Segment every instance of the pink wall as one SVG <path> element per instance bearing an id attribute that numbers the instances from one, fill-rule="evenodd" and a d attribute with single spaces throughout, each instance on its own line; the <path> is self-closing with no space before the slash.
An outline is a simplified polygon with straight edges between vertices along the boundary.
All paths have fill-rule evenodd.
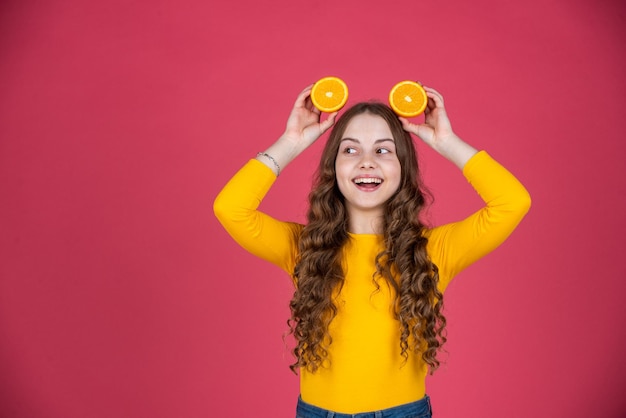
<path id="1" fill-rule="evenodd" d="M 530 214 L 506 245 L 459 276 L 446 295 L 449 335 L 447 363 L 428 383 L 437 417 L 618 417 L 626 415 L 625 309 L 623 299 L 626 288 L 625 226 L 625 8 L 622 2 L 606 0 L 452 1 L 198 1 L 6 1 L 0 3 L 0 417 L 292 417 L 298 382 L 288 369 L 291 358 L 282 341 L 291 289 L 282 272 L 246 254 L 234 244 L 212 217 L 213 197 L 237 168 L 280 135 L 293 100 L 302 87 L 325 75 L 340 75 L 350 85 L 352 101 L 384 97 L 395 81 L 416 78 L 444 93 L 456 131 L 477 147 L 486 149 L 523 180 L 535 200 Z M 455 168 L 420 144 L 426 179 L 437 198 L 432 217 L 436 223 L 456 219 L 478 208 L 479 202 Z M 318 146 L 288 168 L 262 207 L 281 219 L 302 220 Z"/>

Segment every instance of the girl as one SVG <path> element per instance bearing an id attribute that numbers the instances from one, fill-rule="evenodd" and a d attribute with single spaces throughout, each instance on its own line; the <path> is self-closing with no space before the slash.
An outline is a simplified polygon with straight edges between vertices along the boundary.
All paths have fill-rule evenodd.
<path id="1" fill-rule="evenodd" d="M 293 370 L 299 369 L 301 395 L 298 400 L 296 417 L 431 417 L 430 402 L 425 390 L 425 376 L 439 367 L 437 353 L 444 342 L 443 292 L 454 276 L 503 242 L 516 227 L 530 207 L 530 196 L 516 178 L 483 151 L 479 152 L 459 138 L 453 131 L 445 110 L 443 97 L 432 88 L 425 87 L 428 100 L 424 123 L 418 125 L 396 116 L 390 108 L 380 103 L 360 103 L 347 110 L 335 125 L 336 112 L 320 122 L 320 112 L 310 103 L 310 85 L 300 93 L 288 119 L 285 132 L 275 143 L 244 166 L 221 191 L 214 204 L 215 214 L 230 235 L 248 251 L 279 266 L 291 276 L 295 286 L 289 324 L 296 341 Z M 485 202 L 485 207 L 462 221 L 432 228 L 426 226 L 419 220 L 425 201 L 411 132 L 459 168 Z M 257 210 L 260 202 L 282 170 L 333 125 L 333 129 L 323 151 L 314 186 L 310 194 L 306 225 L 279 221 Z"/>

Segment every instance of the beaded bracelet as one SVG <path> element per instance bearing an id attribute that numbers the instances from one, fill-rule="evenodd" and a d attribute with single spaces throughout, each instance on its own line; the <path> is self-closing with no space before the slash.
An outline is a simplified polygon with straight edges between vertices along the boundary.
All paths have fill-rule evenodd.
<path id="1" fill-rule="evenodd" d="M 270 155 L 264 152 L 260 152 L 256 155 L 259 156 L 263 156 L 269 159 L 273 163 L 277 170 L 277 174 L 275 175 L 278 177 L 280 175 L 281 169 L 279 165 L 275 159 Z"/>

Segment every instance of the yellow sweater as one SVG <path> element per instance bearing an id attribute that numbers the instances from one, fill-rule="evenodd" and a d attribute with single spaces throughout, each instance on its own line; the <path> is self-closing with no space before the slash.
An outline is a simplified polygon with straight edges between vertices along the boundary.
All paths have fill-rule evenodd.
<path id="1" fill-rule="evenodd" d="M 314 373 L 301 369 L 301 395 L 304 402 L 345 414 L 379 410 L 418 400 L 425 395 L 425 380 L 427 368 L 420 355 L 411 355 L 405 365 L 400 354 L 400 331 L 392 310 L 393 292 L 383 283 L 378 293 L 371 277 L 376 269 L 374 263 L 375 257 L 382 249 L 382 236 L 351 234 L 349 242 L 344 250 L 345 282 L 337 301 L 338 313 L 328 328 L 333 340 L 329 350 L 328 364 Z M 440 287 L 442 293 L 453 277 L 466 267 L 494 249 L 506 239 L 519 223 L 530 207 L 530 197 L 520 181 L 482 150 L 466 164 L 462 172 L 485 202 L 484 207 L 464 220 L 436 227 L 427 231 L 428 243 L 427 250 L 431 260 L 439 267 Z M 273 263 L 292 275 L 297 251 L 297 237 L 302 228 L 300 224 L 279 221 L 256 209 L 276 178 L 271 170 L 257 160 L 251 160 L 229 182 L 215 200 L 214 211 L 219 220 L 231 236 L 245 249 L 255 255 Z"/>

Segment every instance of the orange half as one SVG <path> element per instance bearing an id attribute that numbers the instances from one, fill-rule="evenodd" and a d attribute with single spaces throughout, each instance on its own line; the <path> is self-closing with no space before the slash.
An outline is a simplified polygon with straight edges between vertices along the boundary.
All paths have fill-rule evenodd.
<path id="1" fill-rule="evenodd" d="M 348 89 L 346 83 L 338 77 L 326 77 L 317 81 L 313 86 L 310 97 L 314 106 L 323 112 L 330 113 L 337 111 L 343 107 L 346 103 L 348 98 Z"/>
<path id="2" fill-rule="evenodd" d="M 426 107 L 428 99 L 425 91 L 421 85 L 413 81 L 402 81 L 394 86 L 390 92 L 389 97 L 389 102 L 391 107 L 399 116 L 406 117 L 414 117 L 422 113 Z"/>

